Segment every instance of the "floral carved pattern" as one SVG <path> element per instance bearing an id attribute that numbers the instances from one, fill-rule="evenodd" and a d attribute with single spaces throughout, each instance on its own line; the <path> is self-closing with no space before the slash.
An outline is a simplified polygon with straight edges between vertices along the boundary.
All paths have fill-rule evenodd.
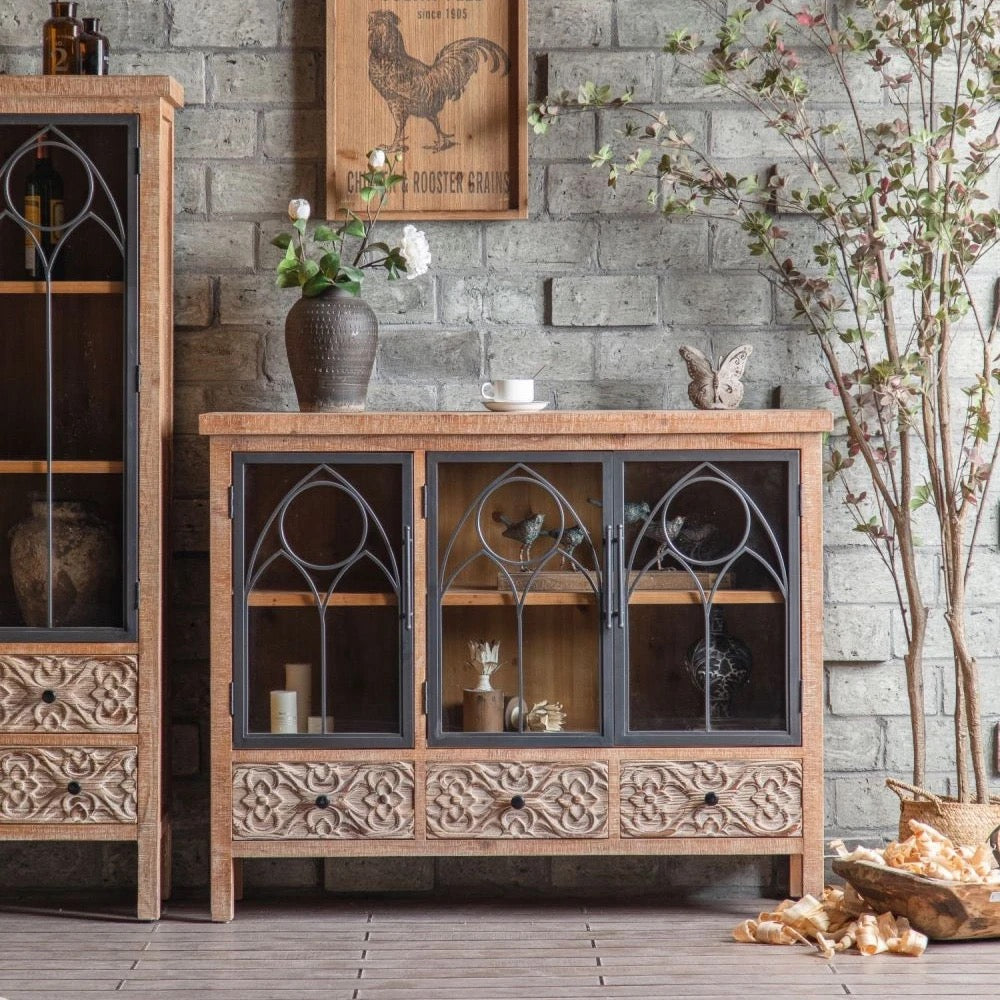
<path id="1" fill-rule="evenodd" d="M 428 835 L 433 838 L 566 839 L 598 838 L 607 836 L 608 798 L 608 766 L 601 762 L 589 762 L 577 765 L 513 763 L 488 763 L 457 765 L 432 765 L 428 767 L 426 808 Z"/>
<path id="2" fill-rule="evenodd" d="M 30 656 L 0 655 L 0 730 L 8 732 L 135 732 L 137 725 L 138 673 L 136 657 Z"/>
<path id="3" fill-rule="evenodd" d="M 92 748 L 0 748 L 0 823 L 135 823 L 137 813 L 136 748 Z"/>
<path id="4" fill-rule="evenodd" d="M 374 764 L 302 764 L 236 765 L 233 774 L 233 835 L 236 840 L 412 838 L 414 834 L 414 783 L 412 765 L 406 763 Z"/>
<path id="5" fill-rule="evenodd" d="M 793 836 L 801 833 L 802 809 L 802 771 L 799 762 L 768 761 L 764 762 L 735 761 L 721 762 L 694 761 L 690 762 L 637 762 L 623 764 L 621 788 L 621 813 L 622 835 L 626 837 L 768 837 Z"/>

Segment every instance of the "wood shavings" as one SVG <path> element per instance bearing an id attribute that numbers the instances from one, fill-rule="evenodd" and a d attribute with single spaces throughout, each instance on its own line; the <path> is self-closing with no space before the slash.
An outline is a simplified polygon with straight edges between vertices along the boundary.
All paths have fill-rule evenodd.
<path id="1" fill-rule="evenodd" d="M 849 853 L 841 840 L 832 841 L 830 847 L 846 861 L 867 861 L 874 864 L 882 864 L 923 877 L 946 881 L 973 884 L 1000 884 L 1000 869 L 996 868 L 991 849 L 985 844 L 974 846 L 957 846 L 949 839 L 927 824 L 911 819 L 908 824 L 913 834 L 904 841 L 891 843 L 882 851 L 874 851 L 860 847 Z"/>
<path id="2" fill-rule="evenodd" d="M 928 938 L 911 927 L 908 920 L 888 912 L 876 914 L 851 885 L 842 888 L 827 886 L 819 899 L 807 894 L 797 901 L 786 899 L 773 912 L 761 912 L 755 920 L 746 920 L 733 930 L 734 939 L 741 942 L 780 945 L 804 944 L 813 946 L 827 960 L 853 947 L 866 957 L 886 953 L 918 957 L 925 952 Z M 891 867 L 927 878 L 974 884 L 1000 884 L 1000 872 L 988 845 L 957 846 L 931 826 L 912 819 L 908 822 L 913 834 L 904 841 L 891 843 L 882 851 L 859 847 L 850 852 L 842 840 L 830 841 L 830 847 L 843 859 Z"/>
<path id="3" fill-rule="evenodd" d="M 890 913 L 877 914 L 867 909 L 859 914 L 852 914 L 845 898 L 847 894 L 836 887 L 826 887 L 820 900 L 808 895 L 797 901 L 785 900 L 776 911 L 759 913 L 758 918 L 744 921 L 733 930 L 733 937 L 738 942 L 777 945 L 812 944 L 821 956 L 828 959 L 855 946 L 862 955 L 871 956 L 887 952 L 915 957 L 922 955 L 927 945 L 927 937 L 912 929 L 905 918 L 896 918 Z"/>

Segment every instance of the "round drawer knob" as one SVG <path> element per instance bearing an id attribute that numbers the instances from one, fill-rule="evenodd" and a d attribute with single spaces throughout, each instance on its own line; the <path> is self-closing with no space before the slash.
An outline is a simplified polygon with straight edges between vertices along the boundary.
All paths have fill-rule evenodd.
<path id="1" fill-rule="evenodd" d="M 516 810 L 524 809 L 525 805 L 525 799 L 520 795 L 514 795 L 510 802 L 511 807 Z"/>
<path id="2" fill-rule="evenodd" d="M 324 809 L 329 807 L 330 803 L 329 797 L 325 795 L 318 795 L 315 801 L 315 805 L 319 808 Z"/>
<path id="3" fill-rule="evenodd" d="M 57 696 L 55 692 L 51 690 L 44 690 L 41 696 L 42 701 L 47 704 L 51 704 L 55 702 L 57 698 Z"/>
<path id="4" fill-rule="evenodd" d="M 67 791 L 69 794 L 76 795 L 81 792 L 81 786 L 76 780 L 70 781 L 67 785 Z"/>
<path id="5" fill-rule="evenodd" d="M 704 797 L 705 803 L 710 806 L 714 806 L 718 804 L 719 800 L 718 795 L 714 792 L 708 792 Z"/>

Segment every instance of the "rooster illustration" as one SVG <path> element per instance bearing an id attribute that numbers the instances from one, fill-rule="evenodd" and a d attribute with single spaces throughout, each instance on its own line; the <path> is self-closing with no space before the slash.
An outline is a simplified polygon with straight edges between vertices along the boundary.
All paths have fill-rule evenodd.
<path id="1" fill-rule="evenodd" d="M 398 16 L 391 11 L 377 11 L 369 15 L 369 80 L 388 105 L 396 126 L 396 133 L 388 152 L 406 152 L 406 125 L 411 117 L 424 118 L 432 124 L 436 133 L 436 141 L 426 148 L 438 153 L 456 145 L 453 136 L 442 131 L 438 118 L 447 100 L 458 101 L 481 62 L 488 63 L 488 71 L 509 75 L 511 63 L 508 54 L 493 41 L 478 37 L 459 39 L 444 46 L 430 66 L 412 57 L 406 51 Z"/>

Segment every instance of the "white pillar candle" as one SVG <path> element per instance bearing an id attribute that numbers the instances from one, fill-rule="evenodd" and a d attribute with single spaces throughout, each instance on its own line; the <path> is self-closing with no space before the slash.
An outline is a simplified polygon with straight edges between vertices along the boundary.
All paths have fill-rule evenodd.
<path id="1" fill-rule="evenodd" d="M 283 690 L 272 690 L 270 693 L 271 733 L 288 734 L 297 732 L 297 701 L 296 692 Z"/>
<path id="2" fill-rule="evenodd" d="M 311 708 L 312 672 L 312 663 L 285 663 L 285 689 L 296 693 L 297 697 L 296 726 L 296 732 L 307 732 L 307 721 Z"/>
<path id="3" fill-rule="evenodd" d="M 323 733 L 322 720 L 322 716 L 308 716 L 308 732 L 311 734 L 319 734 Z M 326 733 L 331 733 L 334 729 L 334 716 L 326 716 Z"/>

